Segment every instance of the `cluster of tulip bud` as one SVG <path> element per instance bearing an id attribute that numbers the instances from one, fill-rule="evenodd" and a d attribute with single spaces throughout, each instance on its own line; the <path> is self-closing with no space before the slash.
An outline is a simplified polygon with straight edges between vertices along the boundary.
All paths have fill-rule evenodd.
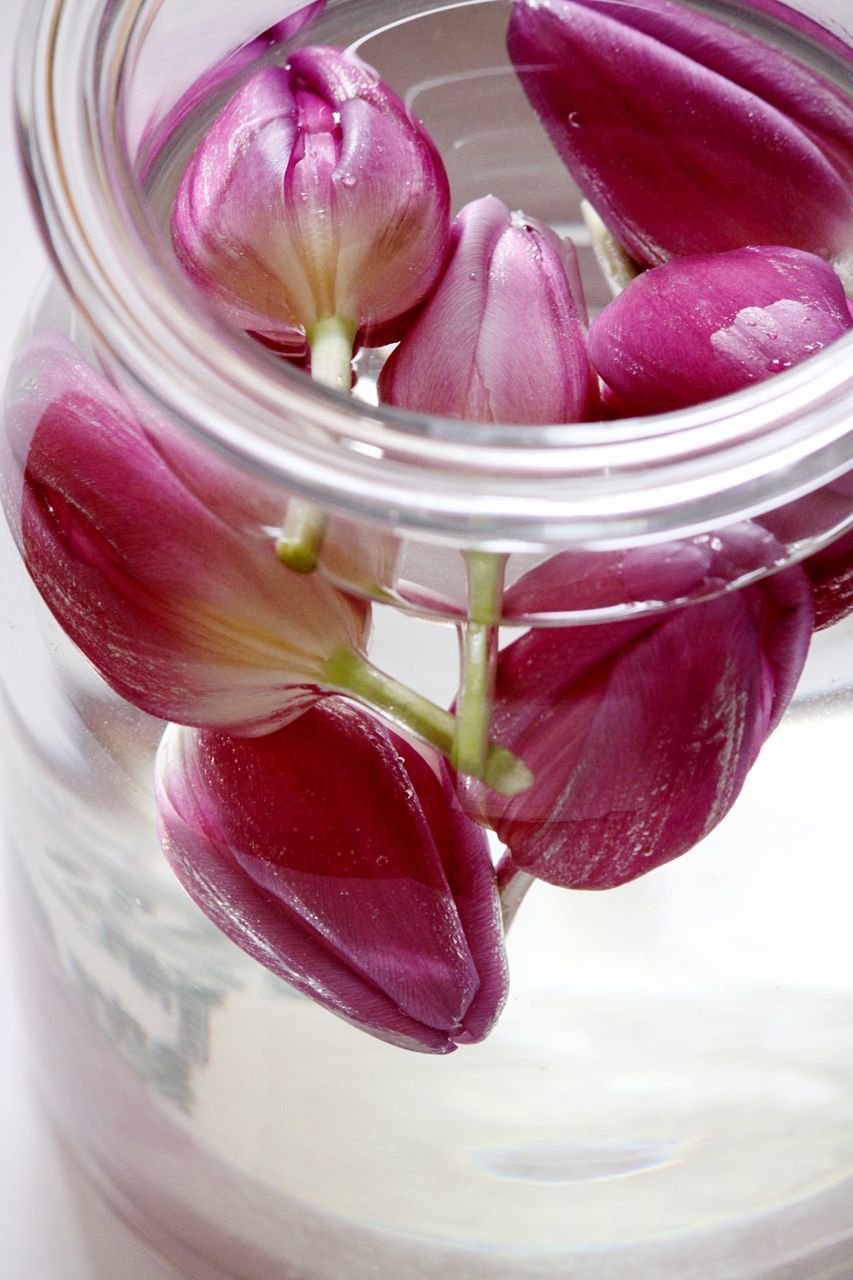
<path id="1" fill-rule="evenodd" d="M 507 995 L 504 921 L 531 877 L 574 889 L 616 887 L 688 851 L 726 815 L 793 693 L 814 631 L 853 609 L 853 534 L 786 568 L 783 544 L 808 536 L 827 506 L 840 524 L 853 510 L 853 486 L 845 478 L 777 513 L 684 540 L 607 555 L 556 554 L 504 589 L 502 557 L 469 550 L 463 677 L 456 706 L 447 711 L 373 667 L 367 656 L 371 608 L 313 568 L 343 555 L 375 570 L 395 549 L 381 536 L 358 545 L 311 505 L 292 499 L 283 516 L 262 487 L 185 445 L 53 333 L 31 341 L 16 364 L 7 416 L 7 513 L 31 576 L 59 623 L 119 695 L 166 722 L 155 779 L 161 841 L 176 874 L 200 908 L 249 955 L 342 1017 L 392 1043 L 438 1053 L 485 1037 Z M 590 223 L 617 297 L 589 324 L 574 247 L 548 227 L 486 194 L 452 215 L 448 177 L 425 128 L 371 68 L 341 49 L 308 45 L 250 75 L 202 136 L 176 192 L 171 229 L 176 258 L 210 304 L 243 329 L 307 365 L 318 382 L 348 392 L 355 348 L 396 344 L 378 379 L 385 404 L 469 421 L 516 424 L 599 421 L 683 408 L 766 379 L 815 354 L 853 328 L 845 287 L 853 280 L 853 105 L 817 73 L 744 33 L 667 0 L 513 0 L 506 44 L 528 98 L 591 207 Z M 649 601 L 664 607 L 614 622 L 530 630 L 498 652 L 499 619 Z M 495 869 L 484 829 L 494 831 L 507 852 Z"/>

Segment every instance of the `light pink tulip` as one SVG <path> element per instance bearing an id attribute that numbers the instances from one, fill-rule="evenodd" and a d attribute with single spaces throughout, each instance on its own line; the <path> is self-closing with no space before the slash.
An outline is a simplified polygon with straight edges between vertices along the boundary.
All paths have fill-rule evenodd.
<path id="1" fill-rule="evenodd" d="M 286 66 L 267 67 L 250 78 L 215 119 L 193 156 L 177 191 L 171 231 L 177 256 L 190 277 L 238 325 L 290 342 L 294 331 L 309 334 L 319 321 L 333 317 L 369 342 L 375 330 L 384 342 L 395 336 L 394 325 L 427 295 L 442 268 L 449 237 L 449 186 L 441 159 L 421 125 L 370 67 L 341 50 L 319 46 L 297 49 Z"/>
<path id="2" fill-rule="evenodd" d="M 574 247 L 544 225 L 510 211 L 496 198 L 484 197 L 464 207 L 454 222 L 451 254 L 444 275 L 420 315 L 386 363 L 378 381 L 382 401 L 420 412 L 492 423 L 538 423 L 578 421 L 593 416 L 598 407 L 598 387 L 585 350 L 586 314 Z"/>

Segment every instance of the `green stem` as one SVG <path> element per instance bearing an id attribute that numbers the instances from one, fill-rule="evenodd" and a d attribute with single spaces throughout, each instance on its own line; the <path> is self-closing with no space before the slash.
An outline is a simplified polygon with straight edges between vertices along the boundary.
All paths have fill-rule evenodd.
<path id="1" fill-rule="evenodd" d="M 349 392 L 351 385 L 351 364 L 356 325 L 335 315 L 318 320 L 307 334 L 311 357 L 311 377 L 320 384 L 334 389 Z M 326 530 L 326 514 L 317 507 L 300 499 L 291 499 L 282 529 L 276 545 L 277 554 L 286 565 L 297 572 L 310 573 L 316 568 Z"/>
<path id="2" fill-rule="evenodd" d="M 378 710 L 405 729 L 432 745 L 448 758 L 452 756 L 456 734 L 456 717 L 414 690 L 377 669 L 364 657 L 351 649 L 340 649 L 324 665 L 321 676 L 324 683 Z M 505 795 L 514 795 L 526 789 L 532 783 L 532 776 L 526 766 L 506 749 L 492 743 L 488 748 L 485 764 L 479 776 L 493 789 Z"/>
<path id="3" fill-rule="evenodd" d="M 500 621 L 502 610 L 505 570 L 508 557 L 504 554 L 471 550 L 464 552 L 468 582 L 468 616 L 471 621 L 487 626 L 496 626 Z"/>
<path id="4" fill-rule="evenodd" d="M 506 854 L 497 866 L 497 879 L 504 931 L 508 932 L 517 912 L 527 893 L 534 883 L 535 878 L 514 863 L 510 855 Z"/>
<path id="5" fill-rule="evenodd" d="M 506 556 L 488 552 L 466 551 L 465 557 L 468 580 L 468 620 L 463 629 L 462 673 L 453 761 L 461 773 L 482 777 L 488 749 L 498 642 L 497 624 L 501 613 Z"/>

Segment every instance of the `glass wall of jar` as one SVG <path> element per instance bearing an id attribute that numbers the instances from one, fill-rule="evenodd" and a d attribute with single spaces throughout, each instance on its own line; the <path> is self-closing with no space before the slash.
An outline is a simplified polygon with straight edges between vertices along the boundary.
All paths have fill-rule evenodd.
<path id="1" fill-rule="evenodd" d="M 317 47 L 359 56 L 408 107 L 431 138 L 448 179 L 449 214 L 487 196 L 571 238 L 593 318 L 609 304 L 598 256 L 614 239 L 589 214 L 562 158 L 559 129 L 590 129 L 584 109 L 549 129 L 548 112 L 525 79 L 519 12 L 605 17 L 613 40 L 639 38 L 671 128 L 672 163 L 690 148 L 690 125 L 666 97 L 669 53 L 690 62 L 690 84 L 726 80 L 720 152 L 706 164 L 751 163 L 732 119 L 746 91 L 852 170 L 849 35 L 830 0 L 794 9 L 771 0 L 649 6 L 615 35 L 611 0 L 331 0 L 237 5 L 49 0 L 20 46 L 22 145 L 57 280 L 35 301 L 5 392 L 4 503 L 10 527 L 5 770 L 19 951 L 41 1088 L 61 1128 L 104 1193 L 189 1276 L 366 1280 L 374 1276 L 706 1280 L 839 1275 L 851 1257 L 853 967 L 847 793 L 853 686 L 853 336 L 735 394 L 631 417 L 598 399 L 584 422 L 526 425 L 443 417 L 384 402 L 381 371 L 406 325 L 362 324 L 349 389 L 311 357 L 271 303 L 269 324 L 186 277 L 174 214 L 192 157 L 234 96 L 273 68 L 302 68 L 299 91 L 315 106 L 337 73 L 306 69 Z M 677 47 L 679 22 L 723 24 L 713 67 Z M 778 61 L 826 90 L 800 121 L 779 87 Z M 517 379 L 539 350 L 528 312 L 517 312 Z M 842 299 L 853 230 L 841 209 L 833 263 Z M 202 164 L 198 202 L 213 186 L 228 147 Z M 314 572 L 287 561 L 309 530 Z M 675 222 L 691 221 L 674 177 Z M 654 265 L 617 253 L 630 275 Z M 770 187 L 780 166 L 760 153 Z M 335 102 L 332 133 L 350 127 Z"/>

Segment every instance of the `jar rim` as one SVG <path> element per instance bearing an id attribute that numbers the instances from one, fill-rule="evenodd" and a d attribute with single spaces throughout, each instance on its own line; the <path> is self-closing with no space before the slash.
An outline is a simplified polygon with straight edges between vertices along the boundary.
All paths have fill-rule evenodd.
<path id="1" fill-rule="evenodd" d="M 17 58 L 19 137 L 44 236 L 64 283 L 105 354 L 144 396 L 195 437 L 289 490 L 338 511 L 417 531 L 432 539 L 508 550 L 570 543 L 601 548 L 694 533 L 783 504 L 849 470 L 853 461 L 853 333 L 798 366 L 730 396 L 685 410 L 616 422 L 503 427 L 440 419 L 364 402 L 319 386 L 213 316 L 155 246 L 155 234 L 120 136 L 123 92 L 132 38 L 149 16 L 152 0 L 46 0 L 21 33 Z"/>

